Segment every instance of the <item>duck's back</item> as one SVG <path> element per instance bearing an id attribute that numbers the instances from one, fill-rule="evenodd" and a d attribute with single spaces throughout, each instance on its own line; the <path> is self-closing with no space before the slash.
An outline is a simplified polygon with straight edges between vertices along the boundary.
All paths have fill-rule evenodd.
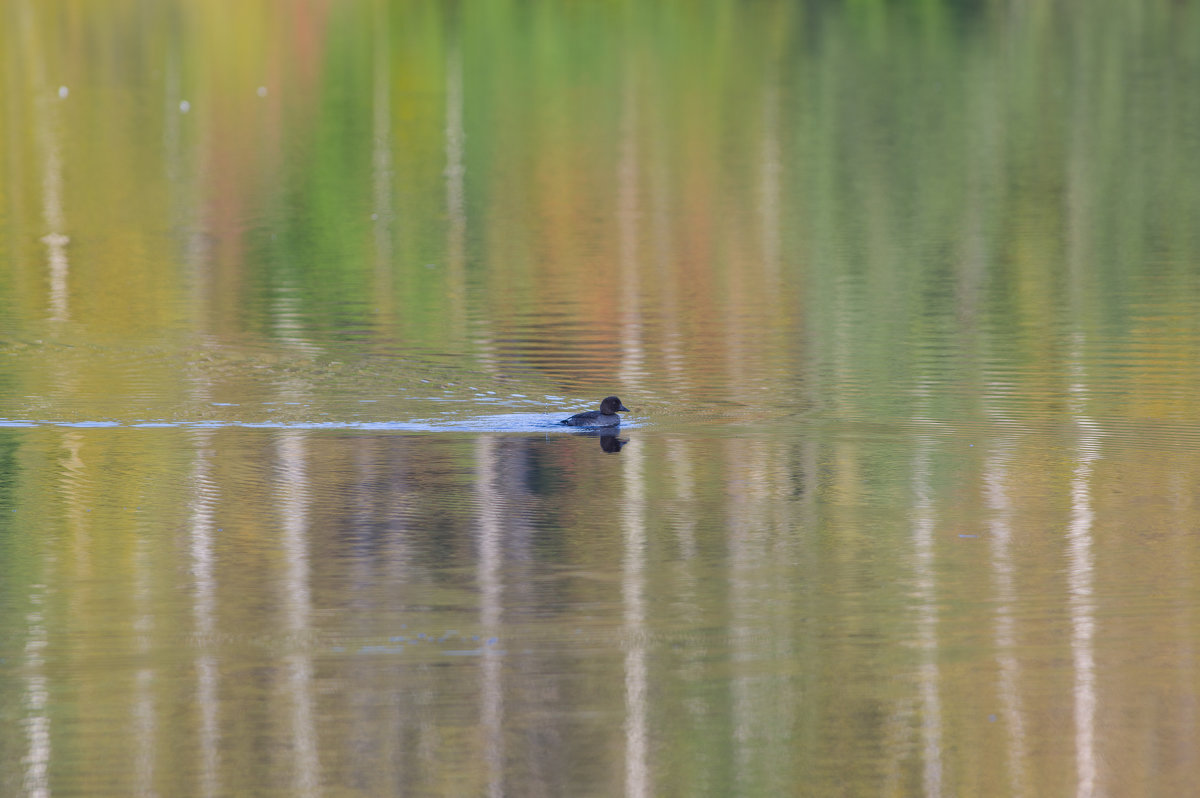
<path id="1" fill-rule="evenodd" d="M 561 421 L 560 423 L 565 425 L 586 427 L 605 426 L 614 426 L 620 423 L 619 417 L 614 414 L 607 416 L 598 411 L 588 411 L 590 412 L 579 413 Z"/>

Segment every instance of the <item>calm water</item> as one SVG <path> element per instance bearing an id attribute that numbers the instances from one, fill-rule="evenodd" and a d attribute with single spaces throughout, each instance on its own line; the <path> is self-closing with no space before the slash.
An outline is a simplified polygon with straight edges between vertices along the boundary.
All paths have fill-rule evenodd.
<path id="1" fill-rule="evenodd" d="M 9 0 L 0 16 L 0 795 L 678 795 L 1185 795 L 1200 775 L 1200 7 L 1164 1 L 1068 4 L 570 3 L 109 3 Z M 633 411 L 615 439 L 569 432 L 554 422 L 616 392 Z"/>

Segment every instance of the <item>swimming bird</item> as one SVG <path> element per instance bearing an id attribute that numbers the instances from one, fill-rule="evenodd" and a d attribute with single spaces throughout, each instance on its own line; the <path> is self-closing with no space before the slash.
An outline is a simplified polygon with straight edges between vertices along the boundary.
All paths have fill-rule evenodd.
<path id="1" fill-rule="evenodd" d="M 621 420 L 617 412 L 629 412 L 617 396 L 609 396 L 602 400 L 599 411 L 591 411 L 577 414 L 561 421 L 561 424 L 572 426 L 587 427 L 605 427 L 619 425 Z"/>

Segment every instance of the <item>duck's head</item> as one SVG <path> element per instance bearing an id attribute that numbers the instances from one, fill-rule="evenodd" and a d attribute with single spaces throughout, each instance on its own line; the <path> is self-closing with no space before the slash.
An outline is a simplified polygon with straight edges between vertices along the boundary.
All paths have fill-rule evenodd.
<path id="1" fill-rule="evenodd" d="M 600 407 L 601 414 L 606 415 L 613 415 L 617 412 L 629 412 L 628 408 L 625 407 L 617 396 L 608 396 L 602 400 Z"/>

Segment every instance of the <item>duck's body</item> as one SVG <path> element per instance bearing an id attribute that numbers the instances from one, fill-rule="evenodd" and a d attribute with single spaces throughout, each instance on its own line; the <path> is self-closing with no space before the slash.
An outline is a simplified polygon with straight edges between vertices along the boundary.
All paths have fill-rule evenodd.
<path id="1" fill-rule="evenodd" d="M 599 411 L 591 411 L 577 414 L 559 422 L 565 425 L 583 427 L 603 427 L 618 426 L 621 420 L 617 412 L 628 412 L 628 408 L 624 407 L 620 399 L 615 396 L 610 396 L 602 400 Z"/>

